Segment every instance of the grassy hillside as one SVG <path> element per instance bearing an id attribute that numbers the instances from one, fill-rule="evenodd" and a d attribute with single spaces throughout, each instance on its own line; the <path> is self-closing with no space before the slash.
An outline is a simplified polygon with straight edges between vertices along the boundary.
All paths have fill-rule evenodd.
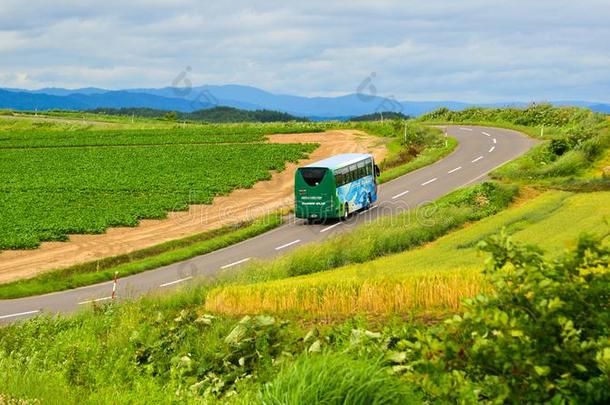
<path id="1" fill-rule="evenodd" d="M 570 247 L 581 233 L 587 232 L 604 235 L 610 235 L 610 192 L 583 194 L 549 191 L 531 200 L 445 236 L 421 248 L 382 258 L 315 274 L 260 283 L 219 287 L 207 294 L 205 308 L 210 311 L 230 314 L 275 313 L 303 313 L 325 317 L 344 316 L 356 313 L 383 314 L 401 314 L 432 310 L 456 310 L 463 298 L 473 296 L 487 288 L 480 270 L 481 257 L 475 246 L 502 228 L 517 241 L 538 245 L 553 256 Z M 312 255 L 318 249 L 328 258 L 325 247 L 314 247 L 307 250 Z M 273 270 L 260 265 L 259 270 L 266 273 Z"/>

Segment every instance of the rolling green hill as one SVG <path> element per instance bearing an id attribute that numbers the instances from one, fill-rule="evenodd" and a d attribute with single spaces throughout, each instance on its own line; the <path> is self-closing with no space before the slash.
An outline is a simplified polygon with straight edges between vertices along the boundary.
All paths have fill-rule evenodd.
<path id="1" fill-rule="evenodd" d="M 191 121 L 201 121 L 213 123 L 265 122 L 270 122 L 309 121 L 308 119 L 294 116 L 283 112 L 267 110 L 244 110 L 231 107 L 219 106 L 190 112 L 180 112 L 147 108 L 98 108 L 87 111 L 96 114 L 101 114 L 127 116 L 135 116 L 162 119 L 173 121 L 177 120 L 182 121 L 186 120 Z"/>

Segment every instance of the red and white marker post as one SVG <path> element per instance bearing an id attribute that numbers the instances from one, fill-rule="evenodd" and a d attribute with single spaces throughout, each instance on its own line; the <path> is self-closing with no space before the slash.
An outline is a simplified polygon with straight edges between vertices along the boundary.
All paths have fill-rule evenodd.
<path id="1" fill-rule="evenodd" d="M 119 271 L 115 272 L 113 284 L 112 294 L 111 296 L 112 300 L 115 300 L 116 296 L 116 292 L 118 277 L 118 272 Z"/>

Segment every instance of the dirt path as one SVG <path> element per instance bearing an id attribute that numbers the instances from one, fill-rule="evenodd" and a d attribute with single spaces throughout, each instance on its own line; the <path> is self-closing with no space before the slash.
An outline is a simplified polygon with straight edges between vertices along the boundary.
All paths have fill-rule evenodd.
<path id="1" fill-rule="evenodd" d="M 382 160 L 387 152 L 382 139 L 351 130 L 336 130 L 323 133 L 270 135 L 269 140 L 274 143 L 319 143 L 320 147 L 311 154 L 309 159 L 295 164 L 286 164 L 286 170 L 280 173 L 274 173 L 271 180 L 259 182 L 250 189 L 238 189 L 226 196 L 215 198 L 212 205 L 191 205 L 188 211 L 169 213 L 168 218 L 163 220 L 143 220 L 139 226 L 134 228 L 111 228 L 103 235 L 72 235 L 68 242 L 45 242 L 36 250 L 7 251 L 0 253 L 0 283 L 31 277 L 43 272 L 106 257 L 130 252 L 171 240 L 238 222 L 254 218 L 284 207 L 290 207 L 293 203 L 293 178 L 295 169 L 301 165 L 340 153 L 359 152 L 372 152 L 378 161 Z"/>

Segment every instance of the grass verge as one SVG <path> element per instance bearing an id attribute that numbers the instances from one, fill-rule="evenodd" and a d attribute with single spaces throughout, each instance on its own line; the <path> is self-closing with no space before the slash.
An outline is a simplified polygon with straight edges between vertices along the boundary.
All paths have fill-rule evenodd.
<path id="1" fill-rule="evenodd" d="M 419 155 L 409 162 L 405 164 L 385 170 L 381 174 L 377 181 L 381 184 L 392 180 L 440 160 L 454 151 L 458 144 L 457 140 L 454 138 L 448 137 L 445 144 L 439 147 L 426 147 Z"/>
<path id="2" fill-rule="evenodd" d="M 213 230 L 157 245 L 130 253 L 81 264 L 43 274 L 32 278 L 13 282 L 0 285 L 0 299 L 10 299 L 36 295 L 65 290 L 111 280 L 116 272 L 123 277 L 185 260 L 223 248 L 261 234 L 279 226 L 283 223 L 283 215 L 280 211 L 255 220 Z"/>

